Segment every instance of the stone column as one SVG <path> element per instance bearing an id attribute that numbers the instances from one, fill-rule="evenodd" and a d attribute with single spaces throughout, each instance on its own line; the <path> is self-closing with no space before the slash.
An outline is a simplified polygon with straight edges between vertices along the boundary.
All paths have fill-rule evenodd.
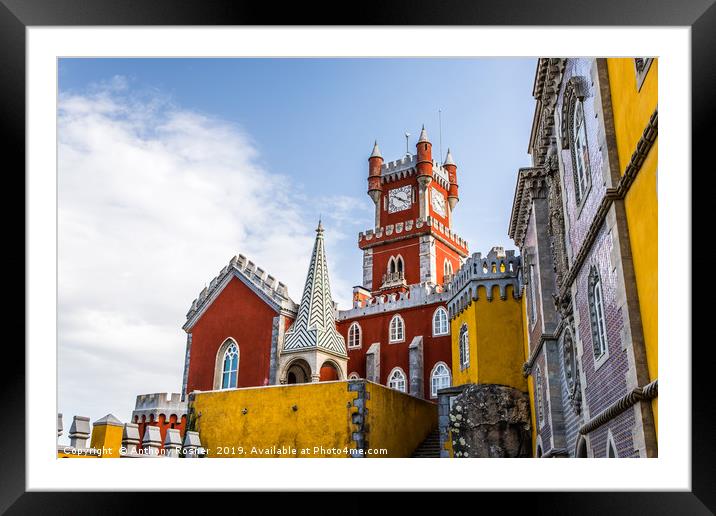
<path id="1" fill-rule="evenodd" d="M 415 336 L 408 348 L 409 358 L 409 393 L 412 395 L 420 398 L 424 398 L 424 371 L 423 348 L 423 336 Z"/>
<path id="2" fill-rule="evenodd" d="M 376 342 L 371 345 L 366 355 L 366 380 L 376 383 L 380 383 L 380 343 Z"/>

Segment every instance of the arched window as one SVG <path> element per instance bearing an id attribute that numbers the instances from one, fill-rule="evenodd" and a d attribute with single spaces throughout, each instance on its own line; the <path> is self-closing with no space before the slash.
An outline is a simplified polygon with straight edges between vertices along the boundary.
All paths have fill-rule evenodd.
<path id="1" fill-rule="evenodd" d="M 611 430 L 610 429 L 608 433 L 607 444 L 607 450 L 606 457 L 609 458 L 618 458 L 618 456 L 615 445 L 613 436 L 611 432 Z"/>
<path id="2" fill-rule="evenodd" d="M 238 349 L 235 343 L 232 342 L 226 349 L 224 353 L 223 361 L 221 385 L 221 389 L 237 388 L 238 366 Z"/>
<path id="3" fill-rule="evenodd" d="M 468 329 L 467 324 L 463 323 L 460 329 L 459 338 L 459 351 L 460 365 L 462 370 L 469 367 L 470 358 L 469 341 Z"/>
<path id="4" fill-rule="evenodd" d="M 360 348 L 362 340 L 362 333 L 360 325 L 356 322 L 354 322 L 349 326 L 348 337 L 348 348 Z"/>
<path id="5" fill-rule="evenodd" d="M 535 373 L 535 394 L 537 409 L 537 413 L 538 425 L 541 429 L 544 423 L 544 411 L 543 388 L 543 382 L 540 368 L 538 367 Z"/>
<path id="6" fill-rule="evenodd" d="M 358 373 L 356 372 L 351 372 L 348 378 L 350 380 L 355 380 L 360 379 L 360 377 Z"/>
<path id="7" fill-rule="evenodd" d="M 603 356 L 607 350 L 607 339 L 605 315 L 603 296 L 600 277 L 595 267 L 591 267 L 589 278 L 589 288 L 588 292 L 591 324 L 593 340 L 593 349 L 595 358 L 599 358 Z"/>
<path id="8" fill-rule="evenodd" d="M 394 368 L 391 372 L 388 379 L 388 386 L 393 389 L 403 392 L 406 392 L 406 380 L 405 373 L 399 368 Z"/>
<path id="9" fill-rule="evenodd" d="M 581 203 L 588 189 L 590 177 L 586 127 L 583 104 L 581 100 L 575 97 L 573 100 L 572 111 L 572 116 L 570 122 L 570 140 L 576 200 L 577 204 Z"/>
<path id="10" fill-rule="evenodd" d="M 404 264 L 402 256 L 398 255 L 400 256 L 395 257 L 391 256 L 388 262 L 388 272 L 392 274 L 402 273 L 404 269 Z"/>
<path id="11" fill-rule="evenodd" d="M 433 336 L 447 335 L 449 333 L 448 316 L 446 309 L 444 307 L 440 307 L 435 310 L 433 318 Z"/>
<path id="12" fill-rule="evenodd" d="M 400 315 L 396 315 L 390 320 L 389 335 L 389 342 L 400 342 L 405 340 L 405 332 L 404 321 Z"/>
<path id="13" fill-rule="evenodd" d="M 431 376 L 431 397 L 436 398 L 438 395 L 438 390 L 445 388 L 450 387 L 451 383 L 451 375 L 449 369 L 443 362 L 439 362 L 434 366 Z"/>
<path id="14" fill-rule="evenodd" d="M 452 274 L 453 276 L 453 267 L 451 262 L 446 258 L 444 261 L 444 276 L 446 281 L 450 281 Z"/>

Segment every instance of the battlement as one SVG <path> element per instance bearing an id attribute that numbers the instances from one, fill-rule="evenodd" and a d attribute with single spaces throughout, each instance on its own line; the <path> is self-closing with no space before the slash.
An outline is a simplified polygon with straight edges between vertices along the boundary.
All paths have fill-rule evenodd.
<path id="1" fill-rule="evenodd" d="M 381 165 L 381 179 L 383 183 L 388 183 L 400 179 L 411 176 L 417 173 L 416 167 L 418 162 L 416 154 L 407 154 L 397 160 L 386 162 Z M 433 160 L 433 176 L 436 181 L 447 190 L 449 187 L 449 182 L 448 173 L 442 165 Z"/>
<path id="2" fill-rule="evenodd" d="M 448 300 L 449 296 L 448 292 L 444 290 L 442 286 L 426 282 L 410 285 L 406 291 L 395 293 L 374 296 L 363 300 L 358 300 L 354 301 L 352 309 L 348 310 L 339 311 L 337 319 L 340 321 L 362 316 L 397 310 L 401 310 L 418 306 L 439 303 L 444 303 Z"/>
<path id="3" fill-rule="evenodd" d="M 182 401 L 180 393 L 163 393 L 140 394 L 136 397 L 135 408 L 132 414 L 132 421 L 141 421 L 143 415 L 146 420 L 158 420 L 160 415 L 164 415 L 167 419 L 172 415 L 176 415 L 178 419 L 187 414 L 187 403 Z"/>
<path id="4" fill-rule="evenodd" d="M 503 247 L 496 246 L 491 249 L 485 257 L 479 252 L 469 257 L 454 276 L 447 286 L 450 297 L 448 304 L 448 311 L 451 319 L 456 316 L 469 306 L 471 302 L 479 299 L 479 288 L 483 287 L 487 301 L 492 301 L 494 286 L 499 287 L 500 299 L 506 299 L 508 285 L 513 286 L 513 296 L 518 299 L 521 294 L 519 272 L 521 265 L 521 256 L 516 256 L 514 250 L 505 251 Z"/>
<path id="5" fill-rule="evenodd" d="M 359 248 L 366 249 L 380 243 L 397 239 L 401 237 L 416 235 L 427 233 L 431 228 L 438 237 L 442 237 L 447 243 L 452 245 L 463 256 L 467 256 L 468 250 L 468 242 L 460 237 L 448 227 L 433 217 L 428 216 L 426 220 L 421 219 L 409 220 L 376 228 L 375 230 L 371 229 L 359 233 L 358 238 Z"/>
<path id="6" fill-rule="evenodd" d="M 184 328 L 187 329 L 190 320 L 203 309 L 207 302 L 216 291 L 221 289 L 233 274 L 239 275 L 246 279 L 255 290 L 263 294 L 282 308 L 290 312 L 296 313 L 298 306 L 289 296 L 286 285 L 275 278 L 241 254 L 231 259 L 228 265 L 221 269 L 218 275 L 212 279 L 208 286 L 202 290 L 192 304 L 186 315 L 187 323 Z"/>

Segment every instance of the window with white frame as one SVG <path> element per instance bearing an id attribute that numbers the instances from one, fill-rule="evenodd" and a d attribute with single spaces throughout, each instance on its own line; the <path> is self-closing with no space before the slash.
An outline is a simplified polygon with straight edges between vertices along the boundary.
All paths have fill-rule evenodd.
<path id="1" fill-rule="evenodd" d="M 444 276 L 446 280 L 450 279 L 453 273 L 453 267 L 451 261 L 446 258 L 445 257 L 444 264 Z"/>
<path id="2" fill-rule="evenodd" d="M 389 335 L 389 342 L 400 342 L 405 340 L 405 332 L 404 321 L 400 315 L 396 315 L 390 320 Z"/>
<path id="3" fill-rule="evenodd" d="M 469 341 L 469 337 L 467 324 L 463 323 L 460 329 L 459 338 L 459 355 L 461 370 L 469 367 L 470 358 Z"/>
<path id="4" fill-rule="evenodd" d="M 404 372 L 399 368 L 394 368 L 389 377 L 388 382 L 388 386 L 392 389 L 394 389 L 402 392 L 406 392 L 406 377 Z"/>
<path id="5" fill-rule="evenodd" d="M 581 203 L 588 189 L 590 177 L 586 127 L 583 104 L 581 100 L 574 98 L 572 111 L 571 130 L 571 150 L 574 169 L 573 174 L 574 178 L 576 199 L 577 204 Z"/>
<path id="6" fill-rule="evenodd" d="M 591 324 L 593 341 L 593 350 L 595 358 L 600 358 L 607 352 L 607 337 L 605 315 L 602 285 L 601 279 L 595 267 L 591 267 L 589 278 L 589 288 L 588 292 Z"/>
<path id="7" fill-rule="evenodd" d="M 349 326 L 348 337 L 348 348 L 360 348 L 361 346 L 362 333 L 360 325 L 356 322 L 354 322 Z"/>
<path id="8" fill-rule="evenodd" d="M 433 318 L 433 335 L 436 336 L 447 335 L 449 332 L 448 316 L 447 311 L 444 307 L 440 307 L 435 310 Z"/>
<path id="9" fill-rule="evenodd" d="M 237 388 L 238 366 L 238 349 L 235 343 L 232 342 L 224 352 L 223 361 L 222 374 L 221 389 Z"/>
<path id="10" fill-rule="evenodd" d="M 360 378 L 359 374 L 355 372 L 351 372 L 348 378 L 350 380 L 356 380 Z"/>
<path id="11" fill-rule="evenodd" d="M 451 375 L 449 369 L 443 362 L 438 362 L 434 368 L 431 375 L 431 397 L 436 398 L 438 395 L 438 390 L 445 388 L 450 387 L 451 383 Z"/>
<path id="12" fill-rule="evenodd" d="M 537 408 L 537 413 L 538 423 L 539 427 L 542 427 L 544 423 L 544 411 L 543 388 L 543 382 L 542 377 L 541 370 L 538 366 L 535 373 L 535 387 L 536 393 L 535 393 Z"/>

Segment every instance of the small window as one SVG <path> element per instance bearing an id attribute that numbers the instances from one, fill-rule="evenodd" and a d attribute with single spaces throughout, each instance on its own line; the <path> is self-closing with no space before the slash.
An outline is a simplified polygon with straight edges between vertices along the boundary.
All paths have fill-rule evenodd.
<path id="1" fill-rule="evenodd" d="M 469 341 L 468 328 L 466 323 L 461 326 L 459 337 L 459 353 L 460 363 L 461 369 L 465 369 L 469 367 L 470 359 Z"/>
<path id="2" fill-rule="evenodd" d="M 451 262 L 446 258 L 444 261 L 444 280 L 446 281 L 450 281 L 453 274 L 453 267 Z"/>
<path id="3" fill-rule="evenodd" d="M 406 378 L 404 372 L 399 368 L 394 368 L 389 377 L 388 386 L 392 389 L 394 389 L 402 392 L 406 392 Z"/>
<path id="4" fill-rule="evenodd" d="M 444 307 L 440 307 L 434 312 L 433 321 L 433 336 L 447 335 L 449 333 L 448 316 L 446 309 Z"/>
<path id="5" fill-rule="evenodd" d="M 618 458 L 618 455 L 611 430 L 609 430 L 607 438 L 607 449 L 606 458 Z"/>
<path id="6" fill-rule="evenodd" d="M 360 377 L 358 373 L 356 372 L 351 372 L 348 378 L 350 380 L 355 380 L 360 379 Z"/>
<path id="7" fill-rule="evenodd" d="M 225 351 L 223 361 L 222 378 L 221 389 L 237 388 L 238 364 L 238 351 L 236 344 L 232 343 Z"/>
<path id="8" fill-rule="evenodd" d="M 603 295 L 601 279 L 595 267 L 592 267 L 589 278 L 589 303 L 593 342 L 593 349 L 595 358 L 600 358 L 607 352 L 607 337 L 605 315 Z"/>
<path id="9" fill-rule="evenodd" d="M 543 388 L 543 382 L 540 368 L 537 368 L 535 375 L 535 388 L 536 392 L 535 394 L 537 409 L 537 413 L 538 425 L 541 429 L 544 423 L 544 411 Z"/>
<path id="10" fill-rule="evenodd" d="M 536 293 L 535 282 L 534 265 L 530 264 L 529 269 L 529 286 L 530 308 L 530 319 L 532 324 L 534 325 L 536 321 L 537 317 L 537 312 Z"/>
<path id="11" fill-rule="evenodd" d="M 390 324 L 389 333 L 389 338 L 390 342 L 399 342 L 405 340 L 405 334 L 404 321 L 400 315 L 395 315 L 391 320 Z"/>
<path id="12" fill-rule="evenodd" d="M 436 398 L 438 395 L 438 390 L 445 388 L 450 387 L 451 383 L 451 378 L 450 371 L 444 363 L 440 362 L 434 367 L 431 377 L 431 397 Z"/>
<path id="13" fill-rule="evenodd" d="M 360 348 L 361 344 L 362 334 L 360 325 L 356 321 L 350 325 L 348 333 L 348 348 Z"/>

